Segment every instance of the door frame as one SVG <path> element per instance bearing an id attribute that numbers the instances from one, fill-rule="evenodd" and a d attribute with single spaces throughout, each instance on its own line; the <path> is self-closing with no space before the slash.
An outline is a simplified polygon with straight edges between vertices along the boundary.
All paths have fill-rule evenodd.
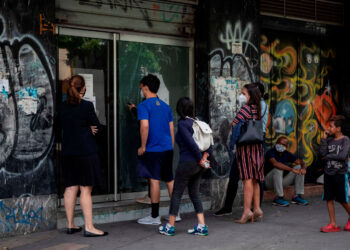
<path id="1" fill-rule="evenodd" d="M 114 147 L 113 154 L 114 152 L 114 159 L 113 164 L 109 162 L 110 160 L 110 156 L 108 160 L 109 166 L 113 166 L 114 172 L 114 194 L 98 195 L 94 195 L 92 198 L 94 203 L 96 202 L 117 201 L 134 199 L 145 195 L 148 191 L 138 192 L 122 193 L 118 192 L 118 140 L 117 136 L 118 116 L 118 71 L 117 73 L 118 57 L 117 42 L 122 41 L 139 42 L 153 44 L 187 47 L 189 50 L 189 96 L 193 101 L 195 98 L 195 75 L 194 52 L 194 39 L 182 38 L 133 32 L 128 32 L 109 30 L 102 30 L 90 29 L 83 27 L 65 26 L 58 25 L 56 28 L 56 35 L 65 35 L 104 39 L 113 41 L 113 80 L 111 85 L 111 80 L 107 86 L 107 92 L 109 92 L 111 86 L 115 91 L 113 97 L 113 123 L 114 127 L 112 129 L 116 132 L 112 142 Z M 166 189 L 161 190 L 161 197 L 167 197 L 168 193 Z M 64 204 L 63 198 L 59 200 L 59 205 Z M 108 139 L 110 138 L 110 134 L 108 134 Z M 111 107 L 107 106 L 107 110 Z M 79 204 L 79 200 L 77 200 L 77 204 Z"/>

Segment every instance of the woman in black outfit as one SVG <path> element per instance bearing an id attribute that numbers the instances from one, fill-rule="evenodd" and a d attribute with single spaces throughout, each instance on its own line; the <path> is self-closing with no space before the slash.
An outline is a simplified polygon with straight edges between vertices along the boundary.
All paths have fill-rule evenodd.
<path id="1" fill-rule="evenodd" d="M 92 217 L 92 201 L 91 194 L 93 186 L 102 184 L 102 179 L 99 159 L 97 145 L 94 139 L 94 135 L 97 131 L 97 128 L 100 124 L 97 117 L 92 103 L 82 99 L 86 90 L 85 81 L 83 77 L 79 75 L 74 75 L 69 81 L 69 87 L 67 91 L 67 99 L 61 106 L 59 110 L 59 119 L 62 130 L 62 144 L 63 166 L 63 174 L 65 186 L 64 199 L 66 213 L 68 224 L 67 233 L 70 234 L 81 231 L 83 229 L 74 225 L 74 212 L 78 190 L 80 190 L 80 202 L 83 212 L 85 224 L 84 236 L 89 237 L 104 236 L 109 233 L 94 228 Z"/>

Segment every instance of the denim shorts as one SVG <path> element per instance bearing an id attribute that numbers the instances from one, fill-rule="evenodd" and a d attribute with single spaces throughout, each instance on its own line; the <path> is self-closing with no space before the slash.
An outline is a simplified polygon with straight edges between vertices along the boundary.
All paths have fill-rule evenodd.
<path id="1" fill-rule="evenodd" d="M 138 171 L 139 177 L 148 178 L 168 182 L 173 180 L 173 167 L 172 169 L 173 161 L 173 150 L 168 151 L 158 152 L 146 152 L 141 156 L 139 156 L 138 161 Z"/>

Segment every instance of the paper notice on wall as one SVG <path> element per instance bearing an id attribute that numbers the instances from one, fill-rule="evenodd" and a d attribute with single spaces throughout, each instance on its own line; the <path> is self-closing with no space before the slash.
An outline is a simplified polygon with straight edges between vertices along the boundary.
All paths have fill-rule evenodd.
<path id="1" fill-rule="evenodd" d="M 36 114 L 38 105 L 38 99 L 31 97 L 25 97 L 18 101 L 18 105 L 21 110 L 27 115 Z"/>
<path id="2" fill-rule="evenodd" d="M 232 54 L 243 54 L 242 47 L 242 43 L 232 43 Z"/>
<path id="3" fill-rule="evenodd" d="M 81 75 L 83 78 L 84 76 L 86 86 L 86 90 L 85 97 L 90 98 L 94 97 L 93 96 L 93 74 L 78 74 Z"/>

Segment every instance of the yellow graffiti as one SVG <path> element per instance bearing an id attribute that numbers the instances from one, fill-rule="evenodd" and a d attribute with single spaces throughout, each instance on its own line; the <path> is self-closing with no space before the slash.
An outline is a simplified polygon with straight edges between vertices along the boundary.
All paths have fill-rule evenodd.
<path id="1" fill-rule="evenodd" d="M 270 110 L 268 125 L 266 136 L 269 143 L 274 144 L 280 136 L 287 136 L 290 143 L 289 150 L 293 153 L 297 153 L 306 163 L 308 167 L 313 163 L 317 156 L 317 152 L 320 141 L 320 130 L 327 128 L 330 116 L 335 114 L 336 108 L 333 100 L 337 100 L 338 95 L 336 90 L 331 90 L 330 84 L 324 79 L 329 77 L 329 72 L 332 71 L 332 67 L 326 63 L 328 58 L 335 59 L 335 51 L 332 49 L 323 50 L 314 43 L 309 44 L 298 42 L 298 49 L 291 42 L 283 43 L 281 39 L 276 39 L 269 43 L 268 36 L 262 35 L 260 47 L 261 51 L 261 75 L 260 80 L 268 89 L 270 97 L 268 103 Z M 277 106 L 282 104 L 285 105 L 282 111 L 278 110 Z"/>

